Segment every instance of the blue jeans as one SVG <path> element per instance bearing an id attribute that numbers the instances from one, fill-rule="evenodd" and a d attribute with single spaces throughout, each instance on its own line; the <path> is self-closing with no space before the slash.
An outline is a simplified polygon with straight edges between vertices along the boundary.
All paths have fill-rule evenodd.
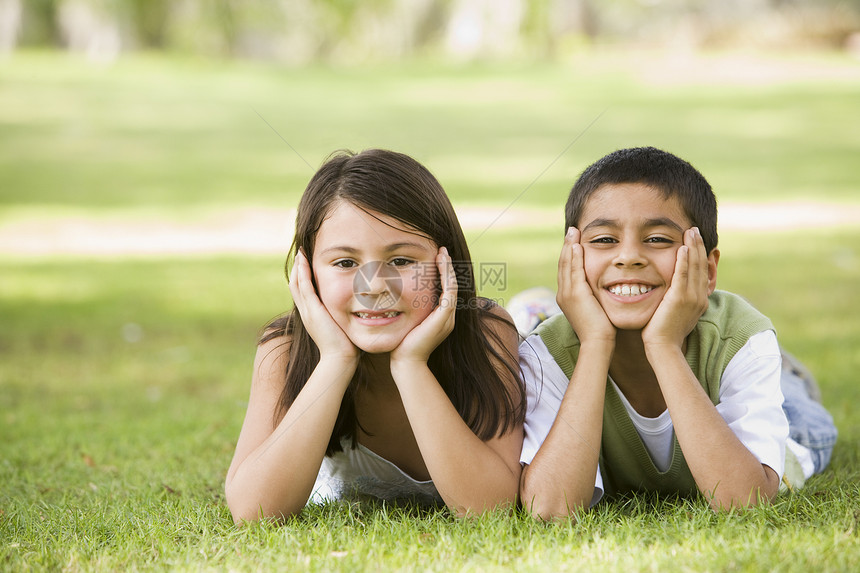
<path id="1" fill-rule="evenodd" d="M 784 366 L 781 378 L 781 385 L 784 398 L 783 408 L 789 423 L 789 437 L 809 449 L 811 453 L 814 467 L 814 473 L 818 473 L 825 469 L 829 463 L 838 433 L 831 416 L 821 403 L 815 400 L 810 394 L 807 383 L 797 370 Z"/>

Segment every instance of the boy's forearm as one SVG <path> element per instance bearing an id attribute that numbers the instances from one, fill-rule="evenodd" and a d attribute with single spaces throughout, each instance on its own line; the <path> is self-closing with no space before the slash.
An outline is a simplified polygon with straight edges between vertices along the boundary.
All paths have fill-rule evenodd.
<path id="1" fill-rule="evenodd" d="M 689 367 L 683 354 L 679 348 L 647 348 L 648 358 L 656 375 L 673 423 L 674 429 L 685 458 L 699 489 L 709 500 L 714 509 L 748 506 L 754 505 L 775 495 L 778 488 L 778 479 L 775 472 L 763 466 L 734 434 L 717 410 Z"/>
<path id="2" fill-rule="evenodd" d="M 612 346 L 601 344 L 581 347 L 579 358 L 555 420 L 546 438 L 529 466 L 525 468 L 521 481 L 520 492 L 522 504 L 532 515 L 544 519 L 567 516 L 581 509 L 587 509 L 593 497 L 600 449 L 606 381 L 612 350 Z"/>

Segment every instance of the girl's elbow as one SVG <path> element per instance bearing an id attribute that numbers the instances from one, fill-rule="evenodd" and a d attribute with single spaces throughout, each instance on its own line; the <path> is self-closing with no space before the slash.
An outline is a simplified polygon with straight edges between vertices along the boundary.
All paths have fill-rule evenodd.
<path id="1" fill-rule="evenodd" d="M 511 511 L 517 507 L 517 490 L 515 486 L 512 491 L 507 489 L 505 491 L 493 496 L 476 496 L 475 498 L 464 503 L 462 497 L 459 501 L 442 494 L 442 497 L 451 513 L 458 518 L 462 518 L 477 517 L 489 513 Z"/>
<path id="2" fill-rule="evenodd" d="M 304 507 L 286 507 L 278 509 L 266 506 L 261 500 L 251 496 L 243 495 L 228 486 L 225 491 L 226 502 L 234 522 L 237 525 L 241 525 L 247 522 L 252 522 L 267 519 L 274 519 L 282 521 L 301 512 Z"/>
<path id="3" fill-rule="evenodd" d="M 269 509 L 265 508 L 261 505 L 237 505 L 231 506 L 228 504 L 234 524 L 241 526 L 246 523 L 268 519 L 272 519 L 281 522 L 300 513 L 303 508 L 282 511 Z"/>
<path id="4" fill-rule="evenodd" d="M 234 525 L 242 525 L 247 522 L 257 521 L 263 517 L 263 511 L 261 506 L 254 506 L 241 499 L 237 499 L 235 494 L 232 495 L 228 488 L 226 495 L 227 505 L 233 519 Z"/>

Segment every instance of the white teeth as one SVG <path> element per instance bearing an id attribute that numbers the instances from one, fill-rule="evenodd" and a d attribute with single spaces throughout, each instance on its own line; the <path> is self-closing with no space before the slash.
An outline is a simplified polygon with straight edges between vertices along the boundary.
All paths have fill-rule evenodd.
<path id="1" fill-rule="evenodd" d="M 624 284 L 622 285 L 612 285 L 609 289 L 613 294 L 621 296 L 637 296 L 649 292 L 653 287 L 641 284 Z"/>
<path id="2" fill-rule="evenodd" d="M 391 318 L 398 315 L 400 313 L 397 311 L 390 311 L 380 314 L 372 314 L 364 312 L 356 312 L 355 315 L 362 319 L 368 319 L 372 320 L 386 318 Z"/>

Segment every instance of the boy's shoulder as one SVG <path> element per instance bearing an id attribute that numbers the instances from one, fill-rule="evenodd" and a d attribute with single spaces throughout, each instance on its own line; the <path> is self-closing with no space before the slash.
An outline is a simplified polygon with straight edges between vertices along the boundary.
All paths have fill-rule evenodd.
<path id="1" fill-rule="evenodd" d="M 773 326 L 769 318 L 756 309 L 749 301 L 737 294 L 728 291 L 716 290 L 709 296 L 709 307 L 699 320 L 698 329 L 709 326 L 716 328 L 721 332 L 723 337 L 731 335 L 739 331 L 748 331 L 757 332 L 763 330 L 772 330 Z"/>
<path id="2" fill-rule="evenodd" d="M 709 306 L 687 339 L 686 357 L 697 378 L 701 382 L 715 404 L 719 401 L 719 389 L 722 373 L 733 358 L 755 334 L 774 329 L 770 320 L 741 296 L 725 291 L 715 291 L 709 298 Z"/>
<path id="3" fill-rule="evenodd" d="M 775 330 L 771 321 L 744 298 L 729 291 L 715 290 L 709 298 L 709 306 L 688 338 L 688 357 L 713 353 L 718 346 L 723 348 L 732 356 L 752 335 L 768 330 Z M 572 370 L 578 358 L 580 341 L 564 315 L 559 313 L 542 322 L 532 333 L 540 337 L 553 359 L 565 373 Z"/>

